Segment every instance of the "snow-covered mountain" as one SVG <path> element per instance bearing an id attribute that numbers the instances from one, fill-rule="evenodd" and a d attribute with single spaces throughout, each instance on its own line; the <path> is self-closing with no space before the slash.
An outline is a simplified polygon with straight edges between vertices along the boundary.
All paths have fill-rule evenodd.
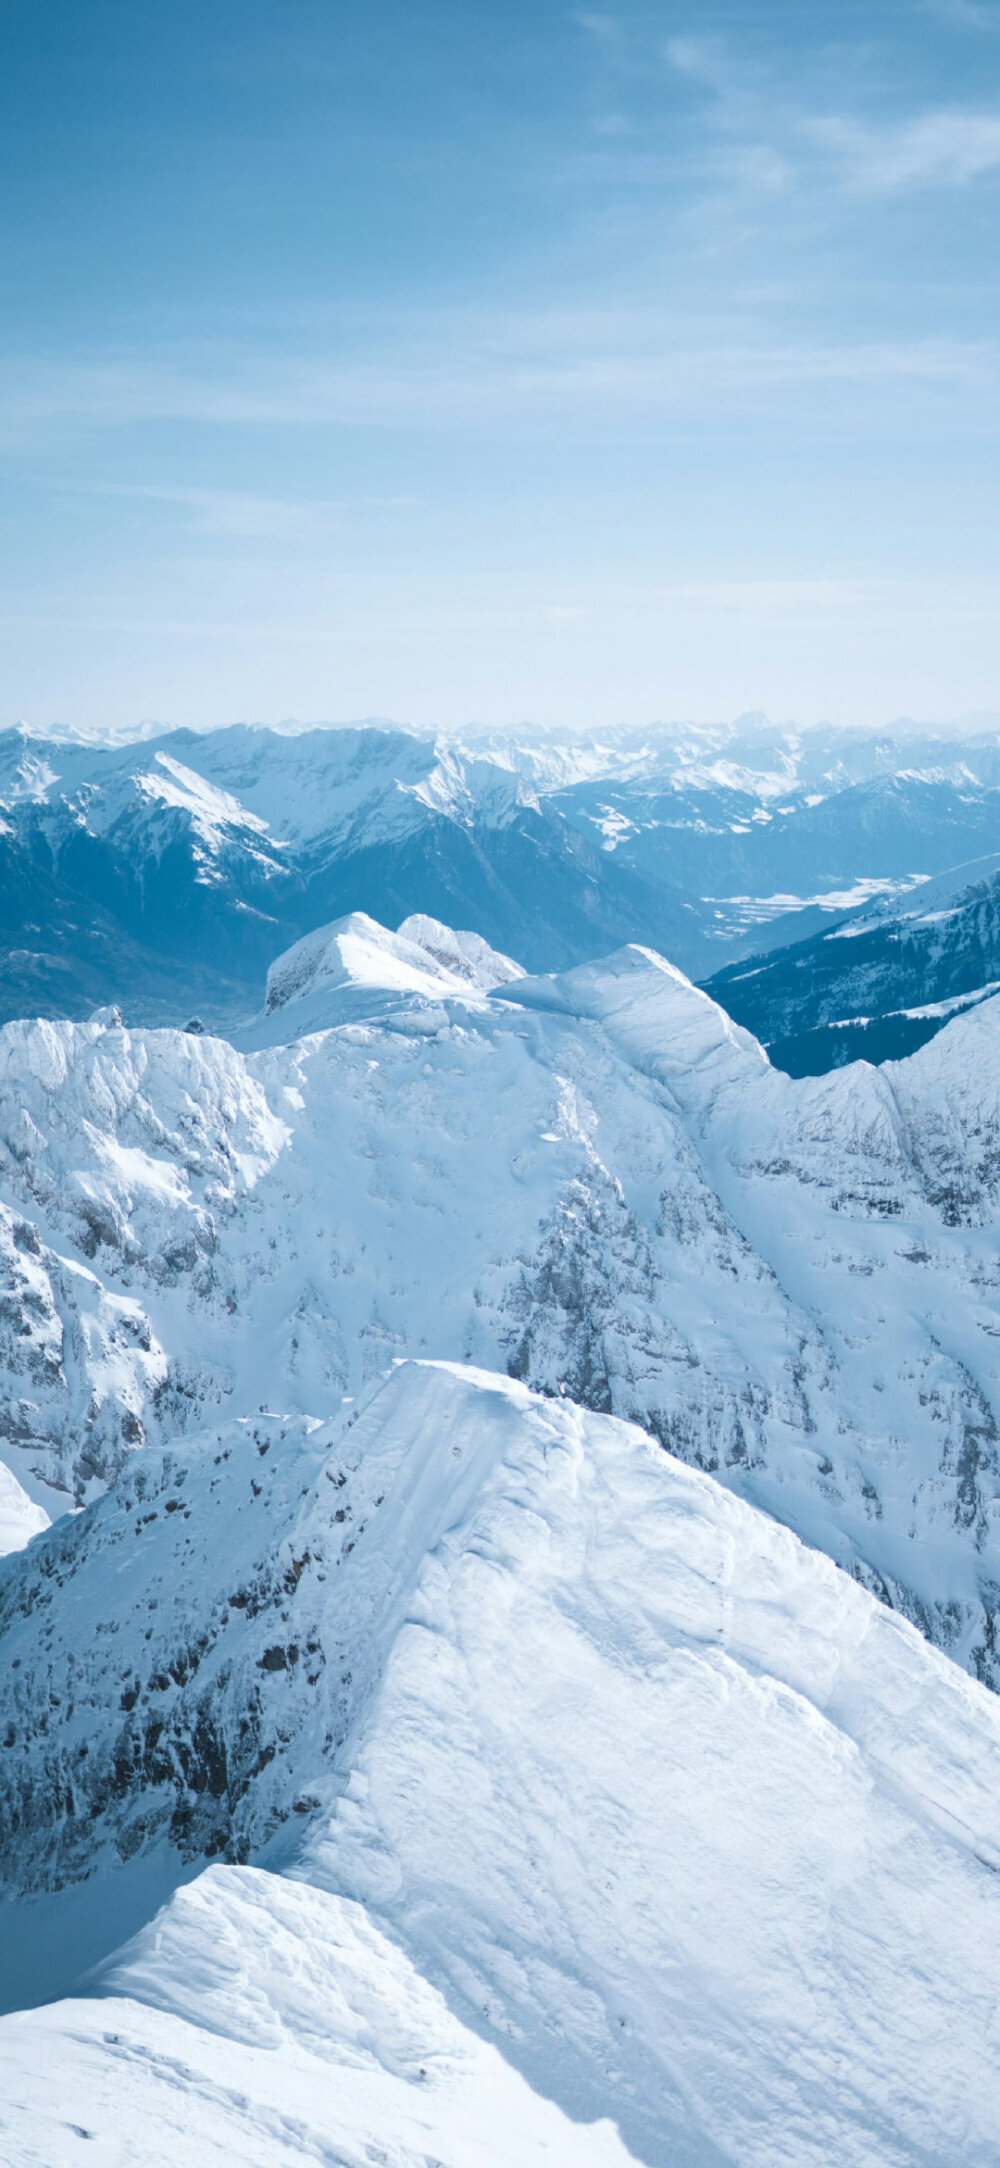
<path id="1" fill-rule="evenodd" d="M 0 735 L 1 1017 L 35 1013 L 84 1017 L 98 1004 L 119 1003 L 131 1022 L 184 1024 L 195 1012 L 226 1031 L 253 1012 L 260 982 L 275 953 L 333 919 L 359 910 L 391 926 L 417 914 L 464 926 L 534 971 L 573 966 L 630 940 L 657 947 L 698 979 L 750 953 L 828 930 L 832 916 L 994 849 L 1000 839 L 1000 733 L 959 737 L 908 732 L 871 739 L 848 731 L 779 729 L 751 716 L 723 730 L 608 731 L 597 740 L 516 735 L 454 741 L 379 724 L 340 729 L 175 731 L 112 746 L 35 737 L 21 729 Z"/>
<path id="2" fill-rule="evenodd" d="M 140 1021 L 183 1023 L 196 1011 L 227 1027 L 252 1012 L 265 970 L 279 949 L 335 917 L 361 909 L 392 923 L 420 914 L 470 926 L 495 948 L 516 952 L 537 968 L 577 961 L 630 938 L 658 941 L 695 971 L 710 969 L 713 949 L 703 936 L 709 915 L 665 873 L 653 879 L 616 865 L 511 767 L 398 729 L 373 727 L 286 734 L 240 727 L 202 735 L 185 730 L 115 748 L 40 740 L 18 730 L 0 736 L 0 897 L 6 904 L 0 1015 L 40 1012 L 84 1017 L 94 1005 L 115 1002 Z"/>
<path id="3" fill-rule="evenodd" d="M 231 2158 L 266 2168 L 291 2160 L 491 2168 L 513 2158 L 583 2167 L 924 2168 L 932 2160 L 983 2168 L 994 2158 L 1000 1929 L 1000 1704 L 830 1563 L 635 1429 L 478 1371 L 404 1363 L 357 1409 L 321 1430 L 262 1417 L 134 1462 L 120 1488 L 0 1572 L 5 1670 L 3 1851 L 7 1890 L 48 1887 L 48 1897 L 6 1907 L 7 1980 L 69 1985 L 89 1888 L 89 1957 L 115 1937 L 117 1883 L 177 1879 L 207 1852 L 216 1858 L 100 1976 L 89 1995 L 0 2025 L 3 2141 L 20 2168 L 76 2163 Z"/>
<path id="4" fill-rule="evenodd" d="M 707 982 L 707 988 L 739 1022 L 750 1027 L 767 1046 L 774 1061 L 794 1075 L 816 1074 L 861 1058 L 878 1063 L 916 1050 L 954 1017 L 1000 990 L 1000 855 L 995 853 L 925 882 L 909 893 L 858 910 L 821 935 L 723 970 Z"/>
<path id="5" fill-rule="evenodd" d="M 413 912 L 393 931 L 358 910 L 298 937 L 271 964 L 255 1017 L 225 1040 L 198 1029 L 129 1029 L 112 1007 L 84 1022 L 18 1021 L 0 1031 L 0 1990 L 0 2157 L 18 2168 L 173 2168 L 178 2159 L 400 2168 L 628 2168 L 993 2168 L 999 2082 L 1000 1689 L 1000 997 L 987 996 L 908 1059 L 794 1080 L 707 994 L 644 944 L 539 977 L 476 933 Z M 218 775 L 200 834 L 210 856 L 236 779 Z"/>
<path id="6" fill-rule="evenodd" d="M 465 984 L 441 957 L 465 952 L 454 936 L 424 924 L 412 942 L 352 919 L 273 967 L 272 1005 L 241 1047 L 190 1033 L 128 1031 L 119 1023 L 8 1025 L 0 1035 L 0 1184 L 8 1279 L 0 1352 L 4 1455 L 35 1501 L 54 1512 L 116 1480 L 136 1450 L 265 1406 L 320 1417 L 405 1354 L 472 1362 L 630 1420 L 802 1534 L 891 1601 L 980 1676 L 995 1682 L 1000 1462 L 996 1237 L 999 1001 L 988 1001 L 907 1062 L 796 1082 L 770 1067 L 756 1042 L 660 957 L 636 947 L 559 977 L 481 983 L 514 967 L 477 952 L 480 977 Z"/>

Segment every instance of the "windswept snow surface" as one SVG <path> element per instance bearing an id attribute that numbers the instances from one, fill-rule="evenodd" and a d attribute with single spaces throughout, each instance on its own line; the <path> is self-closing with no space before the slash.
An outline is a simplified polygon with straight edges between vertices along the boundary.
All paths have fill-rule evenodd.
<path id="1" fill-rule="evenodd" d="M 94 1841 L 105 1866 L 159 1840 L 163 1814 L 195 1793 L 179 1744 L 211 1709 L 223 1758 L 208 1786 L 252 1848 L 278 1806 L 285 1815 L 259 1867 L 216 1864 L 189 1885 L 96 1982 L 93 1997 L 6 2020 L 1 2027 L 0 2145 L 20 2168 L 223 2160 L 491 2168 L 505 2161 L 676 2168 L 994 2168 L 1000 2057 L 1000 1704 L 824 1558 L 628 1425 L 456 1366 L 404 1364 L 332 1428 L 191 1443 L 182 1455 L 146 1456 L 146 1515 L 127 1486 L 2 1569 L 7 1607 L 34 1576 L 59 1592 L 57 1605 L 32 1604 L 4 1637 L 27 1696 L 48 1681 L 51 1719 L 23 1756 L 23 1798 L 42 1800 L 36 1771 L 80 1789 L 76 1808 L 50 1818 L 57 1849 L 92 1807 L 103 1767 L 116 1773 Z M 138 1747 L 156 1713 L 165 1768 L 149 1771 Z M 159 1675 L 168 1645 L 194 1650 L 186 1676 Z M 109 1695 L 115 1670 L 130 1677 L 127 1708 Z"/>
<path id="2" fill-rule="evenodd" d="M 252 1869 L 213 1868 L 182 1894 L 116 1970 L 106 1998 L 59 2004 L 0 2024 L 0 2144 L 12 2140 L 18 2168 L 218 2168 L 300 2168 L 304 2161 L 337 2168 L 626 2168 L 632 2159 L 610 2123 L 585 2128 L 531 2089 L 499 2052 L 453 2015 L 445 2001 L 359 1906 Z"/>
<path id="3" fill-rule="evenodd" d="M 908 1062 L 796 1082 L 771 1068 L 757 1043 L 656 954 L 636 947 L 558 978 L 426 994 L 399 987 L 398 937 L 366 935 L 370 984 L 352 978 L 353 1021 L 248 1055 L 219 1040 L 108 1025 L 14 1024 L 0 1032 L 0 1226 L 10 1292 L 0 1319 L 2 1456 L 49 1513 L 96 1494 L 140 1447 L 268 1406 L 322 1417 L 405 1354 L 471 1361 L 631 1420 L 783 1521 L 881 1593 L 981 1678 L 997 1681 L 1000 1352 L 996 1232 L 1000 1207 L 1000 1002 L 989 999 Z"/>

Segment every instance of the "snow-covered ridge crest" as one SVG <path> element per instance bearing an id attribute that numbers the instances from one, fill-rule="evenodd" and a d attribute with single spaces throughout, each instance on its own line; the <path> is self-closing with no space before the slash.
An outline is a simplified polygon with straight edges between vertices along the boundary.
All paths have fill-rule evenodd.
<path id="1" fill-rule="evenodd" d="M 599 1022 L 640 1067 L 668 1078 L 671 1073 L 701 1069 L 706 1063 L 718 1080 L 721 1068 L 745 1079 L 769 1065 L 763 1047 L 710 997 L 656 951 L 632 943 L 609 957 L 548 977 L 524 978 L 508 990 L 508 998 L 528 1007 L 546 1009 Z"/>
<path id="2" fill-rule="evenodd" d="M 633 2159 L 609 2120 L 588 2127 L 528 2086 L 494 2043 L 457 2019 L 442 1995 L 360 1905 L 257 1869 L 215 1866 L 189 1885 L 80 2000 L 28 2013 L 0 2025 L 0 2070 L 6 2133 L 18 2147 L 18 2168 L 78 2168 L 84 2141 L 102 2168 L 124 2161 L 119 2135 L 127 2131 L 128 2160 L 145 2168 L 204 2168 L 227 2161 L 244 2168 L 302 2168 L 307 2161 L 335 2168 L 572 2168 L 634 2168 Z"/>
<path id="3" fill-rule="evenodd" d="M 536 2087 L 577 2118 L 613 2118 L 629 2155 L 656 2168 L 739 2160 L 742 2168 L 815 2168 L 990 2160 L 1000 2062 L 995 2025 L 1000 1939 L 1000 1706 L 825 1559 L 630 1426 L 456 1365 L 401 1364 L 351 1420 L 322 1431 L 266 1419 L 147 1462 L 119 1491 L 3 1568 L 5 1722 L 45 1709 L 46 1732 L 7 1758 L 1 1827 L 13 1889 L 22 1870 L 52 1884 L 100 1857 L 106 1869 L 158 1843 L 193 1849 L 217 1828 L 229 1857 L 280 1827 L 267 1857 L 302 1887 L 299 1899 L 222 1869 L 185 1894 L 107 1977 L 109 1990 L 281 2052 L 299 2009 L 313 2037 L 323 2038 L 316 1993 L 290 1979 L 288 2016 L 238 1985 L 257 1964 L 287 1980 L 294 1922 L 347 1944 L 338 1977 L 353 2006 L 360 1958 L 352 1937 L 384 1938 Z M 32 1933 L 33 1906 L 8 1915 L 7 1950 Z M 357 1909 L 350 1924 L 308 1893 L 316 1886 Z M 919 1964 L 913 1963 L 914 1891 L 919 1891 Z"/>
<path id="4" fill-rule="evenodd" d="M 253 838 L 266 839 L 271 850 L 283 847 L 271 837 L 267 822 L 244 807 L 233 794 L 207 782 L 204 778 L 162 750 L 156 753 L 154 764 L 137 777 L 137 787 L 142 796 L 188 814 L 195 834 L 211 858 L 218 856 L 230 834 L 242 835 L 250 843 Z"/>
<path id="5" fill-rule="evenodd" d="M 475 933 L 457 932 L 421 914 L 404 920 L 395 935 L 363 912 L 355 912 L 307 935 L 279 957 L 268 971 L 265 1004 L 268 1015 L 320 992 L 351 986 L 438 997 L 483 992 L 523 975 L 520 966 L 494 950 Z"/>

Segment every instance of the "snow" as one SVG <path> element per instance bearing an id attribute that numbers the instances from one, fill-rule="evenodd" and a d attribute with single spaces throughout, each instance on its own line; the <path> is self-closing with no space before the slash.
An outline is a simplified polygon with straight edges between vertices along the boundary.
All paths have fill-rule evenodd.
<path id="1" fill-rule="evenodd" d="M 472 932 L 458 932 L 423 914 L 410 915 L 394 935 L 363 912 L 355 912 L 303 938 L 277 959 L 268 972 L 264 1014 L 234 1034 L 234 1043 L 247 1054 L 284 1044 L 356 1019 L 397 1014 L 402 1007 L 428 1005 L 443 1020 L 442 1001 L 460 999 L 480 1009 L 488 992 L 523 976 L 522 967 Z"/>
<path id="2" fill-rule="evenodd" d="M 18 1023 L 0 1030 L 0 1943 L 0 2158 L 19 2168 L 301 2162 L 357 2168 L 996 2168 L 1000 2027 L 1000 1700 L 1000 1376 L 1000 997 L 989 987 L 910 1060 L 793 1081 L 703 992 L 648 947 L 530 979 L 476 935 L 412 916 L 393 931 L 356 912 L 299 941 L 271 967 L 265 1013 L 234 1042 L 182 1032 L 129 1031 L 111 1007 L 84 1024 Z M 404 820 L 475 787 L 499 821 L 517 797 L 412 745 L 412 769 L 384 799 L 359 748 L 357 817 Z M 222 837 L 235 780 L 219 772 L 178 811 Z"/>
<path id="3" fill-rule="evenodd" d="M 992 882 L 1000 871 L 1000 854 L 988 854 L 984 857 L 965 862 L 933 877 L 913 876 L 906 884 L 895 884 L 898 892 L 880 901 L 876 910 L 859 918 L 851 925 L 829 935 L 827 939 L 845 938 L 870 932 L 874 927 L 915 922 L 918 927 L 943 922 L 969 901 L 969 892 L 985 882 Z"/>
<path id="4" fill-rule="evenodd" d="M 951 1023 L 929 1091 L 921 1061 L 794 1083 L 712 1001 L 651 951 L 633 948 L 560 977 L 441 987 L 456 958 L 439 928 L 417 944 L 361 921 L 350 978 L 336 928 L 332 969 L 346 975 L 266 1018 L 257 1052 L 189 1034 L 50 1024 L 8 1026 L 0 1037 L 0 1239 L 13 1294 L 0 1320 L 1 1457 L 50 1514 L 117 1479 L 132 1452 L 264 1405 L 322 1417 L 404 1354 L 471 1361 L 634 1420 L 863 1578 L 980 1677 L 1000 1678 L 993 1650 L 1000 1569 L 1000 1323 L 996 1253 L 1000 1176 L 992 1148 L 998 1004 Z M 399 948 L 433 991 L 385 990 L 401 967 Z"/>
<path id="5" fill-rule="evenodd" d="M 62 1695 L 36 1755 L 59 1756 L 84 1727 L 93 1758 L 122 1757 L 145 1707 L 214 1711 L 220 1737 L 278 1749 L 234 1800 L 258 1862 L 208 1867 L 92 1985 L 91 1997 L 3 2021 L 0 2127 L 19 2164 L 178 2159 L 377 2161 L 462 2168 L 536 2158 L 597 2167 L 732 2168 L 993 2168 L 1000 2057 L 1000 1705 L 828 1560 L 633 1427 L 464 1366 L 406 1362 L 325 1431 L 266 1422 L 268 1450 L 213 1441 L 145 1459 L 148 1502 L 183 1494 L 184 1508 L 135 1531 L 135 1485 L 45 1540 L 63 1583 L 55 1610 L 13 1608 L 21 1677 L 77 1651 L 73 1709 Z M 134 1771 L 87 1841 L 133 1857 L 172 1802 Z M 206 1672 L 163 1694 L 154 1669 L 184 1616 L 189 1636 L 210 1633 Z M 283 1606 L 311 1666 L 260 1667 Z M 221 1626 L 216 1591 L 239 1593 L 252 1560 L 260 1606 Z M 4 1570 L 8 1598 L 38 1573 L 31 1554 Z M 140 1685 L 127 1713 L 110 1690 L 117 1675 Z M 178 1573 L 186 1538 L 198 1548 L 198 1569 Z M 246 1478 L 254 1462 L 268 1488 L 262 1503 Z"/>
<path id="6" fill-rule="evenodd" d="M 411 915 L 393 935 L 366 914 L 359 911 L 307 935 L 275 961 L 267 975 L 266 1008 L 269 1013 L 322 991 L 348 985 L 435 996 L 482 992 L 523 975 L 520 967 L 473 933 L 457 932 L 424 915 Z"/>
<path id="7" fill-rule="evenodd" d="M 868 902 L 911 894 L 914 888 L 925 885 L 928 876 L 912 875 L 902 880 L 885 877 L 858 878 L 847 887 L 830 888 L 808 895 L 786 892 L 763 896 L 735 895 L 704 900 L 724 905 L 727 927 L 748 928 L 757 924 L 766 924 L 775 918 L 812 909 L 833 913 L 853 911 Z M 866 930 L 872 921 L 866 920 Z"/>
<path id="8" fill-rule="evenodd" d="M 156 753 L 153 766 L 139 777 L 139 787 L 143 795 L 190 814 L 193 828 L 208 851 L 213 854 L 220 850 L 229 829 L 246 828 L 268 838 L 268 823 L 246 810 L 231 793 L 215 788 L 196 772 L 161 750 Z"/>
<path id="9" fill-rule="evenodd" d="M 795 770 L 793 762 L 786 753 L 779 768 L 774 770 L 755 769 L 724 759 L 683 763 L 675 770 L 672 780 L 676 789 L 712 789 L 722 792 L 734 792 L 767 800 L 786 795 L 795 782 Z"/>
<path id="10" fill-rule="evenodd" d="M 632 944 L 614 956 L 549 978 L 523 979 L 508 990 L 508 999 L 533 1007 L 548 1008 L 601 1023 L 623 1049 L 645 1069 L 700 1068 L 707 1063 L 714 1073 L 720 1068 L 742 1078 L 758 1064 L 767 1067 L 767 1057 L 757 1041 L 739 1026 L 708 996 L 654 951 Z"/>
<path id="11" fill-rule="evenodd" d="M 36 1535 L 50 1525 L 48 1516 L 43 1507 L 34 1503 L 8 1467 L 0 1461 L 0 1558 L 21 1549 Z"/>
<path id="12" fill-rule="evenodd" d="M 510 766 L 466 752 L 437 739 L 388 725 L 309 730 L 290 738 L 247 727 L 210 733 L 194 742 L 190 754 L 202 775 L 267 821 L 271 834 L 293 845 L 322 843 L 325 850 L 367 847 L 409 834 L 422 825 L 428 811 L 466 824 L 478 819 L 487 825 L 504 825 L 520 807 L 538 803 L 531 788 Z"/>
<path id="13" fill-rule="evenodd" d="M 476 2037 L 358 1905 L 248 1868 L 213 1868 L 184 1893 L 114 1970 L 112 1993 L 27 2014 L 0 2027 L 1 2132 L 13 2133 L 19 2168 L 133 2168 L 211 2168 L 236 2161 L 243 2168 L 298 2168 L 304 2160 L 355 2168 L 511 2168 L 625 2168 L 632 2159 L 609 2123 L 584 2127 L 532 2090 L 493 2045 Z"/>
<path id="14" fill-rule="evenodd" d="M 879 1013 L 879 1021 L 887 1023 L 899 1018 L 918 1020 L 937 1018 L 946 1020 L 1000 993 L 1000 981 L 992 981 L 987 984 L 940 1001 L 921 1004 L 908 1008 L 884 1010 Z M 874 1021 L 873 1016 L 859 1016 L 831 1019 L 825 1029 L 843 1029 L 867 1025 Z"/>

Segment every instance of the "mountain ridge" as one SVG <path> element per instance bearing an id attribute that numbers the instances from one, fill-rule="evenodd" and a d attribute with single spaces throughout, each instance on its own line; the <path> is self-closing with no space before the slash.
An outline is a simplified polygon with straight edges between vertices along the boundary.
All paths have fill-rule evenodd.
<path id="1" fill-rule="evenodd" d="M 1000 1678 L 995 1644 L 997 1503 L 1000 1498 L 995 1239 L 1000 1187 L 995 1049 L 1000 1003 L 988 1001 L 907 1062 L 794 1083 L 708 997 L 655 954 L 636 948 L 554 978 L 420 992 L 398 987 L 399 937 L 382 934 L 366 929 L 362 978 L 320 993 L 333 1014 L 281 1021 L 259 1053 L 191 1033 L 130 1032 L 119 1023 L 8 1025 L 0 1034 L 0 1186 L 11 1289 L 0 1337 L 6 1459 L 39 1504 L 57 1512 L 119 1479 L 134 1452 L 220 1417 L 276 1403 L 310 1417 L 365 1386 L 395 1355 L 439 1355 L 509 1372 L 536 1387 L 633 1420 L 837 1558 L 985 1679 Z"/>
<path id="2" fill-rule="evenodd" d="M 584 2124 L 579 2151 L 551 2113 L 547 2133 L 573 2159 L 756 2168 L 873 2168 L 877 2159 L 912 2168 L 943 2155 L 986 2164 L 994 2130 L 998 1703 L 826 1560 L 632 1427 L 462 1366 L 404 1363 L 331 1430 L 292 1437 L 272 1417 L 227 1461 L 226 1433 L 150 1462 L 145 1494 L 138 1477 L 0 1572 L 21 1659 L 21 1694 L 50 1701 L 42 1787 L 21 1759 L 22 1800 L 49 1810 L 51 1840 L 66 1842 L 54 1777 L 65 1762 L 81 1826 L 105 1778 L 106 1892 L 176 1804 L 184 1828 L 246 1805 L 228 1852 L 266 1831 L 269 1796 L 285 1810 L 256 1867 L 211 1865 L 94 1982 L 98 2000 L 0 2024 L 0 2053 L 15 2051 L 22 2072 L 2 2112 L 30 2146 L 38 2111 L 60 2168 L 76 2135 L 52 2121 L 66 2061 L 73 2074 L 73 2118 L 104 2144 L 124 2062 L 138 2130 L 162 2127 L 167 2052 L 171 2129 L 242 2129 L 241 2159 L 282 2160 L 282 2145 L 342 2151 L 363 2099 L 328 2082 L 339 2061 L 371 2069 L 383 2148 L 411 2102 L 376 2079 L 393 2068 L 428 2090 L 421 2111 L 438 2159 L 467 2168 L 428 1990 L 558 2114 Z M 297 2087 L 307 2124 L 267 2121 L 270 2086 Z M 98 1531 L 124 1555 L 124 1605 L 91 1553 Z M 57 1592 L 62 1610 L 15 1603 L 34 1578 Z M 245 2073 L 237 2097 L 201 2076 L 205 2066 Z M 292 2052 L 295 2042 L 323 2058 L 325 2091 Z M 920 1964 L 913 1964 L 913 1886 L 920 1887 Z M 46 2054 L 57 2073 L 45 2105 L 37 2081 Z M 193 1544 L 212 1573 L 178 1571 Z M 236 1754 L 265 1768 L 245 1782 Z M 7 1805 L 7 1861 L 19 1821 Z"/>

